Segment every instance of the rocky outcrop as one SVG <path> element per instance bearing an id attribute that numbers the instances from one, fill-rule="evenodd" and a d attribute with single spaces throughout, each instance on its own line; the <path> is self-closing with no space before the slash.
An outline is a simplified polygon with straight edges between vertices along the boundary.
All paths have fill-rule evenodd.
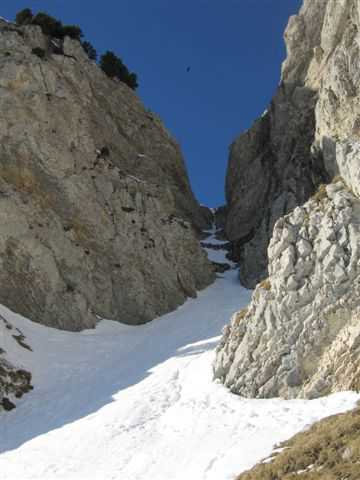
<path id="1" fill-rule="evenodd" d="M 247 285 L 253 285 L 260 278 L 267 276 L 256 288 L 249 308 L 236 314 L 225 331 L 214 362 L 215 374 L 234 392 L 247 396 L 315 397 L 338 390 L 358 388 L 360 380 L 360 322 L 359 318 L 360 244 L 360 192 L 359 173 L 360 131 L 358 127 L 360 115 L 360 78 L 357 67 L 360 63 L 360 3 L 356 0 L 305 0 L 299 15 L 290 19 L 286 34 L 288 57 L 283 66 L 281 85 L 269 111 L 243 136 L 234 144 L 228 174 L 228 189 L 230 208 L 226 227 L 229 238 L 234 241 L 234 253 L 240 257 L 242 278 Z M 323 179 L 329 184 L 315 187 Z"/>
<path id="2" fill-rule="evenodd" d="M 25 349 L 31 351 L 31 347 L 29 346 L 25 337 L 18 328 L 14 328 L 12 324 L 0 315 L 0 404 L 0 410 L 11 410 L 15 407 L 16 399 L 21 398 L 24 394 L 29 392 L 33 388 L 31 384 L 31 374 L 27 371 L 21 368 L 14 366 L 13 362 L 9 361 L 8 356 L 17 357 L 16 351 L 20 349 Z"/>
<path id="3" fill-rule="evenodd" d="M 322 186 L 318 193 L 302 207 L 297 207 L 293 213 L 277 221 L 269 248 L 269 278 L 260 283 L 254 293 L 249 308 L 235 315 L 225 332 L 218 351 L 214 374 L 235 392 L 249 397 L 315 397 L 338 390 L 352 388 L 360 377 L 360 201 L 339 181 L 326 187 Z"/>
<path id="4" fill-rule="evenodd" d="M 0 302 L 31 319 L 58 328 L 76 330 L 94 326 L 99 316 L 133 324 L 143 323 L 173 309 L 213 280 L 213 270 L 199 244 L 196 232 L 208 225 L 191 191 L 180 150 L 156 115 L 146 110 L 132 90 L 122 83 L 109 79 L 86 55 L 79 42 L 66 37 L 63 45 L 57 45 L 36 26 L 18 27 L 0 20 L 0 223 Z"/>

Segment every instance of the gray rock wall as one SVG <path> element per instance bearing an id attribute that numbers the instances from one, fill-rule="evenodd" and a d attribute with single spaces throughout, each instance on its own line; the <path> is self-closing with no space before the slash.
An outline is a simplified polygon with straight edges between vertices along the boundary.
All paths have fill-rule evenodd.
<path id="1" fill-rule="evenodd" d="M 35 26 L 18 28 L 0 20 L 0 302 L 35 321 L 58 328 L 76 330 L 95 326 L 98 316 L 133 324 L 143 323 L 175 308 L 211 282 L 214 274 L 205 254 L 199 246 L 197 232 L 208 225 L 192 193 L 180 150 L 156 115 L 145 109 L 135 93 L 122 83 L 109 79 L 86 55 L 78 42 L 65 38 L 63 55 L 54 54 L 50 40 Z M 42 60 L 33 51 L 38 46 L 47 53 Z"/>
<path id="2" fill-rule="evenodd" d="M 322 164 L 322 156 L 311 151 L 315 135 L 315 108 L 318 97 L 318 87 L 315 74 L 308 79 L 307 72 L 314 70 L 315 50 L 320 40 L 321 29 L 327 0 L 311 0 L 305 2 L 298 16 L 291 18 L 285 34 L 288 57 L 284 63 L 279 87 L 267 111 L 254 124 L 248 131 L 238 137 L 231 147 L 226 180 L 226 193 L 228 208 L 226 231 L 229 240 L 233 242 L 234 258 L 241 263 L 241 282 L 252 289 L 260 279 L 267 277 L 267 249 L 275 222 L 278 218 L 292 210 L 295 206 L 304 203 L 327 176 Z"/>
<path id="3" fill-rule="evenodd" d="M 215 376 L 220 379 L 233 391 L 242 395 L 260 397 L 314 397 L 335 391 L 357 388 L 360 383 L 360 289 L 360 202 L 359 164 L 360 158 L 360 74 L 360 3 L 356 0 L 307 0 L 298 15 L 291 18 L 285 35 L 289 56 L 283 65 L 281 85 L 268 113 L 234 144 L 228 172 L 228 190 L 230 209 L 226 230 L 238 249 L 244 283 L 252 286 L 260 279 L 267 276 L 256 288 L 248 309 L 238 313 L 224 331 L 214 366 Z M 263 159 L 269 155 L 271 151 L 273 162 L 269 169 Z M 286 150 L 290 142 L 294 150 Z M 276 168 L 282 164 L 283 173 Z M 256 178 L 260 188 L 256 189 Z"/>
<path id="4" fill-rule="evenodd" d="M 258 285 L 253 294 L 249 308 L 235 315 L 225 332 L 217 353 L 215 376 L 220 379 L 234 392 L 251 397 L 314 397 L 342 389 L 348 389 L 356 381 L 360 357 L 360 202 L 344 185 L 341 180 L 326 187 L 322 186 L 317 194 L 304 205 L 276 222 L 269 248 L 269 277 Z"/>

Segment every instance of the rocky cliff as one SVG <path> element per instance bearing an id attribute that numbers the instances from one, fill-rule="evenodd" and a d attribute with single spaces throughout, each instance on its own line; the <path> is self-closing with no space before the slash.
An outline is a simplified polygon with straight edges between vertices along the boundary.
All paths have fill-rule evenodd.
<path id="1" fill-rule="evenodd" d="M 235 392 L 247 396 L 314 397 L 341 389 L 358 388 L 360 376 L 360 325 L 359 321 L 360 243 L 359 163 L 360 141 L 359 65 L 360 61 L 360 3 L 356 0 L 305 0 L 299 14 L 291 18 L 285 34 L 289 56 L 283 65 L 281 84 L 268 112 L 232 146 L 227 183 L 230 210 L 227 220 L 227 234 L 235 243 L 235 250 L 241 262 L 242 280 L 249 285 L 268 275 L 256 288 L 249 308 L 237 314 L 226 329 L 217 353 L 214 374 Z"/>
<path id="2" fill-rule="evenodd" d="M 53 327 L 76 330 L 94 326 L 99 316 L 132 324 L 144 323 L 176 307 L 212 281 L 214 274 L 205 254 L 200 247 L 196 232 L 208 225 L 192 193 L 179 147 L 166 130 L 156 115 L 145 109 L 133 91 L 124 84 L 108 78 L 95 63 L 89 60 L 78 41 L 66 37 L 61 45 L 43 34 L 38 26 L 19 26 L 0 20 L 0 33 L 0 302 L 31 319 Z"/>
<path id="3" fill-rule="evenodd" d="M 226 329 L 218 352 L 216 373 L 232 390 L 245 396 L 256 397 L 282 396 L 288 398 L 300 396 L 313 397 L 339 390 L 347 390 L 355 387 L 360 376 L 360 210 L 360 201 L 344 185 L 340 180 L 333 184 L 321 188 L 314 198 L 277 222 L 269 248 L 269 278 L 260 283 L 254 293 L 249 308 L 235 315 L 230 325 Z"/>
<path id="4" fill-rule="evenodd" d="M 229 239 L 233 244 L 233 257 L 241 263 L 241 282 L 252 289 L 260 279 L 267 277 L 267 249 L 276 220 L 296 206 L 305 202 L 327 175 L 323 167 L 322 156 L 312 150 L 315 134 L 315 108 L 318 100 L 319 80 L 319 72 L 322 68 L 320 55 L 321 29 L 324 22 L 327 0 L 310 0 L 305 2 L 298 16 L 291 18 L 285 34 L 288 56 L 283 65 L 279 87 L 269 107 L 250 129 L 239 137 L 231 146 L 226 181 L 226 194 L 229 211 L 227 217 L 226 232 Z"/>

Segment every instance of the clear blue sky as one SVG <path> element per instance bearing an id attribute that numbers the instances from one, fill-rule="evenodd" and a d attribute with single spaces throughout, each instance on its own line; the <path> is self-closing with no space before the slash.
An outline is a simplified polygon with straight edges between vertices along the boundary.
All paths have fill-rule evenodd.
<path id="1" fill-rule="evenodd" d="M 302 0 L 50 0 L 1 0 L 0 16 L 13 19 L 17 11 L 26 7 L 32 8 L 34 12 L 45 11 L 67 23 L 79 24 L 86 36 L 100 53 L 108 49 L 114 50 L 132 70 L 138 73 L 140 87 L 138 91 L 146 106 L 160 115 L 165 124 L 181 145 L 185 158 L 193 189 L 200 202 L 214 207 L 224 202 L 224 181 L 229 145 L 240 132 L 248 128 L 267 106 L 279 81 L 280 66 L 285 54 L 283 32 L 289 16 L 298 11 Z M 192 70 L 186 72 L 188 65 Z"/>

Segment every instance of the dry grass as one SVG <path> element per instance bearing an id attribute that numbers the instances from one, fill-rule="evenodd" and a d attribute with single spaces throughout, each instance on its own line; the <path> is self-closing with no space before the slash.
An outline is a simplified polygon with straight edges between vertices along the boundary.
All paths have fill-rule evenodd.
<path id="1" fill-rule="evenodd" d="M 321 184 L 318 188 L 318 189 L 312 197 L 312 199 L 319 203 L 323 200 L 327 198 L 326 184 Z"/>
<path id="2" fill-rule="evenodd" d="M 347 413 L 333 416 L 314 424 L 309 430 L 298 434 L 289 441 L 282 444 L 283 451 L 274 455 L 271 463 L 259 464 L 251 470 L 240 475 L 236 480 L 292 480 L 296 479 L 307 480 L 360 480 L 360 405 L 354 410 Z"/>
<path id="3" fill-rule="evenodd" d="M 350 186 L 346 184 L 345 180 L 339 174 L 332 179 L 332 183 L 342 182 L 340 183 L 342 183 L 345 190 L 349 193 L 356 197 L 355 193 L 353 191 L 351 187 L 350 189 Z"/>
<path id="4" fill-rule="evenodd" d="M 342 182 L 344 185 L 345 183 L 343 179 L 340 175 L 337 175 L 332 179 L 331 183 L 336 184 L 334 183 Z"/>
<path id="5" fill-rule="evenodd" d="M 237 318 L 239 321 L 243 319 L 244 319 L 248 312 L 248 308 L 247 307 L 242 309 L 237 313 Z"/>
<path id="6" fill-rule="evenodd" d="M 29 168 L 21 166 L 20 167 L 14 166 L 6 166 L 8 167 L 1 166 L 0 171 L 0 175 L 3 180 L 13 186 L 18 191 L 30 195 L 35 203 L 44 210 L 46 210 L 55 203 L 55 193 L 53 192 L 44 191 L 39 181 L 34 174 Z"/>
<path id="7" fill-rule="evenodd" d="M 268 278 L 264 279 L 264 280 L 260 282 L 259 287 L 266 290 L 270 290 L 271 288 L 271 284 L 269 278 Z"/>
<path id="8" fill-rule="evenodd" d="M 241 322 L 246 316 L 248 312 L 248 308 L 244 308 L 237 312 L 236 315 L 234 322 L 234 326 L 238 326 Z"/>
<path id="9" fill-rule="evenodd" d="M 326 184 L 320 184 L 316 192 L 315 193 L 311 198 L 319 203 L 323 202 L 321 201 L 327 198 Z M 336 175 L 331 181 L 332 185 L 333 184 L 340 182 L 343 184 L 345 190 L 349 192 L 349 193 L 353 193 L 351 189 L 348 187 L 343 178 L 339 175 Z"/>

